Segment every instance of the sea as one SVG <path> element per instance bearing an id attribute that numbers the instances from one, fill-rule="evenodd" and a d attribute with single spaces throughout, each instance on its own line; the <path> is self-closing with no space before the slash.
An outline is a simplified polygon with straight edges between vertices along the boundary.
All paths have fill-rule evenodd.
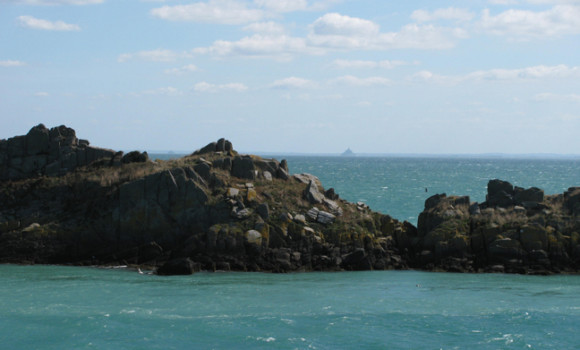
<path id="1" fill-rule="evenodd" d="M 535 276 L 494 274 L 464 274 L 411 271 L 385 271 L 275 274 L 267 273 L 200 272 L 190 276 L 163 277 L 123 267 L 105 269 L 93 267 L 0 265 L 0 349 L 580 349 L 580 275 Z M 291 173 L 307 172 L 318 176 L 326 189 L 333 188 L 345 200 L 366 202 L 373 210 L 415 223 L 427 197 L 436 194 L 469 195 L 472 201 L 484 202 L 488 180 L 498 178 L 524 188 L 535 186 L 544 189 L 546 194 L 560 193 L 573 186 L 580 186 L 580 158 L 561 159 L 474 157 L 377 157 L 275 156 L 287 159 Z"/>

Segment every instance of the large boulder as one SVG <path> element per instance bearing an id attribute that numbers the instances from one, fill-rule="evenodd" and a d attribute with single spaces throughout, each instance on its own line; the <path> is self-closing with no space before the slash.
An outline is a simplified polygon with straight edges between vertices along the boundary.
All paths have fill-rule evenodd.
<path id="1" fill-rule="evenodd" d="M 195 151 L 192 155 L 198 155 L 209 154 L 219 152 L 230 154 L 235 154 L 233 147 L 231 142 L 221 137 L 217 142 L 211 142 L 207 144 L 207 145 L 200 149 Z"/>
<path id="2" fill-rule="evenodd" d="M 157 274 L 165 276 L 176 275 L 190 275 L 194 273 L 194 265 L 193 261 L 188 258 L 177 258 L 167 262 L 159 268 L 157 270 Z"/>
<path id="3" fill-rule="evenodd" d="M 27 154 L 31 156 L 41 154 L 48 154 L 49 148 L 49 130 L 43 124 L 39 124 L 31 129 L 26 136 L 26 142 Z"/>
<path id="4" fill-rule="evenodd" d="M 487 205 L 490 207 L 501 207 L 506 208 L 514 204 L 514 189 L 513 185 L 508 182 L 496 179 L 489 181 L 487 187 L 488 191 L 486 199 Z"/>
<path id="5" fill-rule="evenodd" d="M 448 197 L 444 194 L 438 194 L 428 198 L 425 202 L 425 210 L 420 213 L 418 220 L 418 232 L 420 237 L 423 237 L 443 224 L 454 221 L 464 221 L 468 219 L 469 215 L 470 200 L 468 196 L 450 196 Z M 452 225 L 446 229 L 454 229 L 454 225 Z"/>
<path id="6" fill-rule="evenodd" d="M 249 156 L 237 156 L 233 158 L 232 166 L 231 175 L 242 179 L 246 179 L 255 180 L 256 178 L 256 168 L 253 159 Z"/>
<path id="7" fill-rule="evenodd" d="M 121 163 L 127 164 L 128 163 L 143 163 L 148 161 L 149 159 L 147 152 L 132 151 L 124 155 L 121 160 Z"/>
<path id="8" fill-rule="evenodd" d="M 357 248 L 352 252 L 342 257 L 342 262 L 341 266 L 347 270 L 353 270 L 357 271 L 364 270 L 372 270 L 372 264 L 369 257 L 363 248 Z"/>
<path id="9" fill-rule="evenodd" d="M 219 152 L 229 152 L 233 151 L 233 147 L 231 142 L 223 138 L 222 138 L 218 140 L 216 144 L 216 151 Z"/>
<path id="10" fill-rule="evenodd" d="M 262 234 L 256 230 L 248 230 L 245 234 L 245 238 L 247 242 L 251 244 L 255 244 L 259 246 L 262 244 Z"/>
<path id="11" fill-rule="evenodd" d="M 323 194 L 319 191 L 318 187 L 314 181 L 312 180 L 311 179 L 308 185 L 303 194 L 304 198 L 304 199 L 308 200 L 311 204 L 319 204 L 323 202 L 325 198 Z"/>
<path id="12" fill-rule="evenodd" d="M 447 197 L 445 193 L 441 194 L 436 194 L 428 198 L 425 202 L 424 209 L 427 210 L 432 209 L 430 208 L 435 208 L 441 201 Z"/>
<path id="13" fill-rule="evenodd" d="M 211 142 L 202 148 L 194 152 L 193 155 L 201 155 L 209 153 L 215 153 L 217 150 L 217 142 Z"/>
<path id="14" fill-rule="evenodd" d="M 573 214 L 578 215 L 580 215 L 580 187 L 570 187 L 564 194 L 564 199 L 566 208 Z"/>
<path id="15" fill-rule="evenodd" d="M 515 190 L 514 201 L 519 204 L 540 203 L 544 201 L 544 191 L 536 187 L 532 187 L 527 189 L 516 187 Z"/>

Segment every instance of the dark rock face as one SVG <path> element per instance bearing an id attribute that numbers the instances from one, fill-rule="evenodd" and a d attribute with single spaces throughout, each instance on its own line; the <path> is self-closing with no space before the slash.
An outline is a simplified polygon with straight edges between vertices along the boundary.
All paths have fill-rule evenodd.
<path id="1" fill-rule="evenodd" d="M 218 152 L 225 153 L 230 155 L 234 155 L 237 153 L 233 149 L 231 142 L 222 138 L 215 142 L 211 142 L 204 147 L 194 152 L 193 155 L 201 155 L 214 153 Z"/>
<path id="2" fill-rule="evenodd" d="M 580 187 L 573 187 L 568 189 L 569 190 L 564 193 L 564 199 L 566 208 L 568 209 L 570 213 L 576 215 L 580 215 Z"/>
<path id="3" fill-rule="evenodd" d="M 488 194 L 486 200 L 489 206 L 493 207 L 497 206 L 505 208 L 513 204 L 513 200 L 514 190 L 513 186 L 509 183 L 501 180 L 491 180 L 488 184 Z"/>
<path id="4" fill-rule="evenodd" d="M 188 258 L 178 258 L 169 261 L 159 268 L 157 270 L 157 274 L 162 275 L 168 276 L 173 275 L 190 275 L 194 273 L 194 263 Z"/>
<path id="5" fill-rule="evenodd" d="M 0 140 L 0 180 L 19 179 L 29 178 L 43 175 L 52 176 L 58 176 L 74 170 L 78 167 L 86 166 L 99 159 L 110 159 L 114 156 L 115 152 L 111 150 L 93 147 L 85 140 L 78 140 L 74 130 L 63 126 L 47 129 L 42 123 L 31 129 L 27 135 L 14 137 L 7 140 Z"/>
<path id="6" fill-rule="evenodd" d="M 514 202 L 520 204 L 533 202 L 531 203 L 540 203 L 544 201 L 544 191 L 536 187 L 532 187 L 528 189 L 525 189 L 517 187 L 515 189 Z"/>
<path id="7" fill-rule="evenodd" d="M 486 203 L 472 203 L 467 196 L 435 195 L 427 199 L 417 227 L 373 211 L 362 202 L 355 204 L 344 201 L 332 190 L 325 191 L 318 177 L 308 174 L 289 175 L 287 162 L 238 154 L 227 140 L 221 139 L 182 159 L 164 162 L 150 162 L 145 153 L 131 152 L 126 155 L 90 147 L 88 141 L 78 140 L 74 131 L 63 126 L 49 129 L 40 124 L 26 135 L 0 141 L 0 174 L 11 181 L 0 181 L 0 262 L 100 264 L 142 264 L 159 268 L 158 274 L 188 274 L 198 270 L 271 271 L 275 272 L 392 269 L 416 268 L 460 272 L 496 271 L 521 273 L 578 272 L 580 264 L 580 187 L 574 187 L 560 195 L 547 196 L 538 188 L 521 189 L 501 180 L 490 180 Z"/>
<path id="8" fill-rule="evenodd" d="M 427 199 L 424 211 L 420 214 L 418 225 L 419 239 L 413 242 L 410 247 L 415 255 L 413 265 L 417 267 L 459 271 L 489 271 L 543 273 L 547 271 L 578 271 L 580 258 L 578 226 L 573 208 L 580 202 L 580 191 L 572 190 L 561 195 L 545 196 L 542 190 L 534 187 L 527 189 L 513 187 L 510 183 L 499 180 L 491 180 L 488 185 L 487 201 L 481 204 L 469 202 L 469 197 L 447 197 L 443 195 L 437 195 Z M 559 212 L 562 202 L 569 212 Z"/>
<path id="9" fill-rule="evenodd" d="M 233 159 L 232 165 L 232 169 L 231 174 L 235 177 L 252 180 L 256 179 L 256 167 L 253 160 L 249 157 L 242 157 L 238 156 Z"/>
<path id="10" fill-rule="evenodd" d="M 323 270 L 398 269 L 406 267 L 406 262 L 397 249 L 391 236 L 416 235 L 414 227 L 339 199 L 335 191 L 325 192 L 320 181 L 314 176 L 305 173 L 292 179 L 288 174 L 288 162 L 237 154 L 228 140 L 221 139 L 180 160 L 164 162 L 151 162 L 145 153 L 103 151 L 90 147 L 88 141 L 78 140 L 74 130 L 64 127 L 48 129 L 41 125 L 25 135 L 0 142 L 0 166 L 3 174 L 12 176 L 12 182 L 0 182 L 0 262 L 103 264 L 140 264 L 159 267 L 158 274 L 188 274 L 197 269 L 278 272 Z M 313 191 L 319 200 L 315 208 L 303 195 Z M 97 159 L 93 167 L 78 168 Z M 39 175 L 71 175 L 51 178 Z"/>
<path id="11" fill-rule="evenodd" d="M 137 151 L 133 151 L 128 153 L 122 157 L 121 162 L 125 164 L 132 163 L 141 163 L 146 162 L 150 159 L 146 151 L 141 153 Z"/>
<path id="12" fill-rule="evenodd" d="M 304 198 L 310 202 L 312 204 L 318 204 L 322 203 L 324 199 L 324 194 L 320 193 L 318 187 L 314 181 L 310 180 L 306 189 L 304 192 Z"/>

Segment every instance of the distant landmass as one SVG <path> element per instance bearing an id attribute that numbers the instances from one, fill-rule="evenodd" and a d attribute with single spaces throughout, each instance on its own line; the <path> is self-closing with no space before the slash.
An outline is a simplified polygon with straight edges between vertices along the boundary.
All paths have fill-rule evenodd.
<path id="1" fill-rule="evenodd" d="M 341 155 L 341 156 L 346 157 L 351 157 L 356 155 L 350 148 L 346 148 L 348 149 L 344 151 Z"/>

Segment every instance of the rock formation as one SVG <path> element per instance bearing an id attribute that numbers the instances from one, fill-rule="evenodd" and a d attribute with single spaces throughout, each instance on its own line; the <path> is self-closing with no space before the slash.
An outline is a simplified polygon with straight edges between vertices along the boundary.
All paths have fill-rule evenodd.
<path id="1" fill-rule="evenodd" d="M 159 274 L 188 274 L 195 270 L 288 271 L 382 269 L 407 268 L 393 243 L 392 235 L 414 230 L 413 226 L 339 199 L 332 189 L 325 191 L 318 179 L 308 174 L 290 176 L 287 162 L 238 154 L 229 141 L 222 139 L 207 145 L 189 156 L 173 161 L 150 161 L 146 153 L 132 152 L 127 154 L 90 147 L 87 141 L 77 141 L 74 130 L 62 126 L 51 130 L 39 124 L 26 135 L 0 141 L 1 175 L 0 210 L 0 262 L 34 263 L 111 264 L 135 264 L 159 267 Z"/>
<path id="2" fill-rule="evenodd" d="M 290 175 L 287 162 L 237 153 L 229 141 L 220 139 L 183 158 L 169 161 L 151 161 L 145 152 L 124 153 L 89 146 L 88 141 L 78 140 L 74 130 L 64 126 L 48 129 L 40 123 L 27 134 L 0 141 L 0 262 L 96 265 L 122 264 L 145 265 L 158 269 L 159 274 L 188 274 L 201 270 L 269 271 L 276 272 L 323 270 L 418 269 L 466 272 L 488 271 L 530 273 L 578 272 L 580 259 L 580 188 L 571 188 L 563 194 L 547 196 L 538 188 L 523 189 L 499 180 L 489 181 L 486 202 L 473 204 L 468 197 L 436 195 L 427 199 L 417 227 L 373 211 L 363 203 L 353 204 L 341 199 L 332 188 L 325 190 L 318 177 L 308 174 Z"/>
<path id="3" fill-rule="evenodd" d="M 115 155 L 114 151 L 90 146 L 87 140 L 77 139 L 75 130 L 62 126 L 47 129 L 42 123 L 31 129 L 27 135 L 14 137 L 7 140 L 0 140 L 0 180 L 6 180 L 21 179 L 44 175 L 51 176 L 59 176 L 103 158 L 111 158 Z"/>
<path id="4" fill-rule="evenodd" d="M 488 192 L 485 203 L 471 203 L 469 197 L 448 196 L 441 194 L 430 197 L 425 203 L 425 210 L 419 215 L 418 234 L 415 240 L 409 242 L 406 248 L 412 250 L 414 254 L 413 264 L 423 268 L 459 271 L 498 271 L 527 273 L 578 272 L 580 260 L 580 222 L 577 217 L 580 212 L 580 188 L 571 188 L 563 194 L 546 196 L 542 190 L 534 187 L 527 189 L 516 187 L 507 182 L 499 180 L 491 180 L 488 184 Z"/>

